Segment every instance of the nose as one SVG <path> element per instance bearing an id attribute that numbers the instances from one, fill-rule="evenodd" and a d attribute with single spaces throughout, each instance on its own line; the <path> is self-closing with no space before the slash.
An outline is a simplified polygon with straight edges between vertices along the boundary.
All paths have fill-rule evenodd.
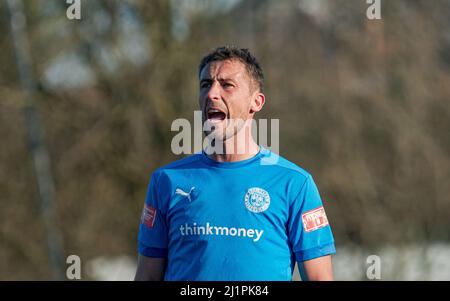
<path id="1" fill-rule="evenodd" d="M 219 100 L 220 98 L 220 86 L 217 81 L 214 81 L 212 82 L 207 94 L 207 99 L 211 101 L 212 100 Z"/>

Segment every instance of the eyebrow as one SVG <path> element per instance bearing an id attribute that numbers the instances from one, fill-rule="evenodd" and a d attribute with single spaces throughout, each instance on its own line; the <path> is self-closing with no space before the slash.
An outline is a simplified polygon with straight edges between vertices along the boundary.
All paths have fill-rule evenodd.
<path id="1" fill-rule="evenodd" d="M 221 82 L 229 81 L 236 82 L 234 79 L 230 78 L 218 78 L 218 81 Z M 204 78 L 200 80 L 200 83 L 207 82 L 211 82 L 214 80 L 211 78 Z"/>

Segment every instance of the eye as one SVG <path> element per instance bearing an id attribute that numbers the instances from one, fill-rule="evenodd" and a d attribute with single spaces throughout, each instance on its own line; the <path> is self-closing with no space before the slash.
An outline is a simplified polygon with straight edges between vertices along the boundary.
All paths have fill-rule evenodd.
<path id="1" fill-rule="evenodd" d="M 209 82 L 203 82 L 200 84 L 200 88 L 203 88 L 201 89 L 206 88 L 207 88 L 211 86 L 211 83 Z"/>
<path id="2" fill-rule="evenodd" d="M 222 87 L 223 86 L 225 88 L 235 87 L 234 86 L 234 85 L 230 83 L 223 83 Z"/>

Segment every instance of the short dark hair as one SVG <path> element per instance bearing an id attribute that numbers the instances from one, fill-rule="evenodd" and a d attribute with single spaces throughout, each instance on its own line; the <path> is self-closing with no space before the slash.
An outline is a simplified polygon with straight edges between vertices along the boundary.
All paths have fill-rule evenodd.
<path id="1" fill-rule="evenodd" d="M 205 56 L 201 61 L 199 67 L 199 77 L 204 67 L 208 64 L 214 61 L 220 61 L 231 60 L 235 59 L 241 61 L 245 66 L 249 75 L 257 84 L 260 91 L 262 92 L 264 83 L 264 77 L 262 69 L 259 63 L 256 58 L 252 55 L 248 49 L 243 48 L 239 48 L 235 46 L 223 46 L 217 48 L 213 51 Z"/>

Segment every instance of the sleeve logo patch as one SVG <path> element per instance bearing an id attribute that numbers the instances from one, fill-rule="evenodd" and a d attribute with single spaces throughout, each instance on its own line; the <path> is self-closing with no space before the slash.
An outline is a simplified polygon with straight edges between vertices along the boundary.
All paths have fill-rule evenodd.
<path id="1" fill-rule="evenodd" d="M 154 222 L 155 221 L 156 215 L 157 210 L 154 208 L 146 204 L 145 203 L 141 219 L 141 223 L 145 225 L 150 228 L 153 228 Z"/>
<path id="2" fill-rule="evenodd" d="M 325 213 L 323 206 L 314 209 L 306 212 L 302 214 L 302 221 L 304 229 L 306 232 L 310 232 L 324 227 L 328 225 L 328 220 Z"/>

